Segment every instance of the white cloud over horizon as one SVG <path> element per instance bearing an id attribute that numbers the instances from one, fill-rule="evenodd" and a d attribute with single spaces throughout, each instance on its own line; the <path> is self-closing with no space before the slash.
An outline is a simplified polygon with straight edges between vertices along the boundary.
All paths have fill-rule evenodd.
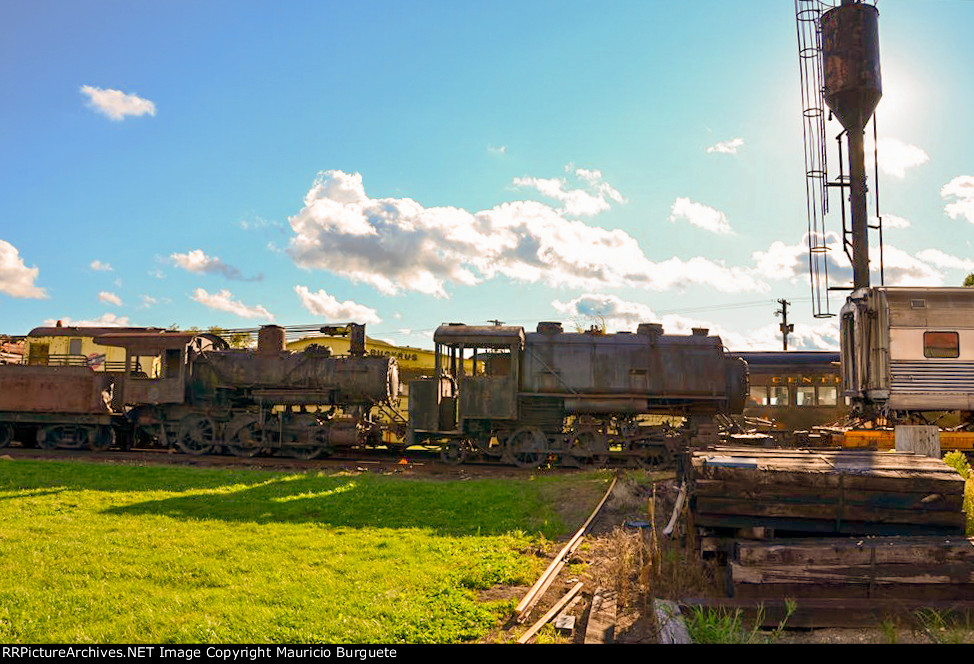
<path id="1" fill-rule="evenodd" d="M 8 242 L 0 239 L 0 292 L 18 298 L 25 298 L 44 299 L 48 297 L 46 289 L 36 286 L 35 282 L 39 274 L 39 267 L 28 268 L 20 257 L 18 249 Z"/>
<path id="2" fill-rule="evenodd" d="M 84 84 L 79 90 L 88 98 L 88 106 L 97 112 L 115 121 L 121 121 L 130 116 L 135 117 L 146 115 L 155 116 L 156 108 L 154 103 L 135 94 L 128 94 L 116 89 L 104 89 Z"/>
<path id="3" fill-rule="evenodd" d="M 720 336 L 725 347 L 732 351 L 775 350 L 781 348 L 781 338 L 778 324 L 772 322 L 744 333 L 733 331 L 711 321 L 674 314 L 659 315 L 647 305 L 625 300 L 615 295 L 587 293 L 565 302 L 556 300 L 551 303 L 554 309 L 568 316 L 581 329 L 585 329 L 591 323 L 604 323 L 608 332 L 635 331 L 639 322 L 658 323 L 663 325 L 664 334 L 687 335 L 692 334 L 692 328 L 707 328 L 710 334 Z M 796 350 L 838 350 L 838 322 L 830 320 L 818 325 L 796 324 L 795 331 L 789 335 L 789 347 Z"/>
<path id="4" fill-rule="evenodd" d="M 100 318 L 88 320 L 75 320 L 68 317 L 57 319 L 45 319 L 44 325 L 50 327 L 55 327 L 59 321 L 63 327 L 130 327 L 129 318 L 124 316 L 121 317 L 111 313 L 104 313 Z"/>
<path id="5" fill-rule="evenodd" d="M 233 299 L 233 294 L 227 290 L 222 290 L 218 293 L 211 294 L 202 288 L 197 288 L 190 298 L 210 308 L 231 313 L 240 317 L 250 319 L 263 318 L 273 322 L 274 316 L 268 310 L 261 305 L 251 306 L 246 305 L 239 301 Z"/>
<path id="6" fill-rule="evenodd" d="M 798 244 L 790 245 L 782 241 L 774 241 L 766 251 L 759 250 L 752 253 L 756 272 L 764 278 L 789 280 L 808 279 L 809 272 L 808 255 L 808 238 L 807 233 Z M 886 242 L 883 246 L 882 265 L 886 286 L 941 286 L 944 282 L 944 275 L 920 255 L 915 256 Z M 831 249 L 825 254 L 830 283 L 834 285 L 852 281 L 851 264 L 842 249 L 841 240 L 836 232 L 828 232 L 825 244 Z M 870 246 L 870 273 L 875 276 L 879 275 L 881 270 L 879 246 Z M 878 284 L 879 280 L 875 279 L 873 284 Z"/>
<path id="7" fill-rule="evenodd" d="M 349 300 L 340 302 L 333 296 L 329 294 L 323 289 L 319 289 L 316 293 L 312 293 L 308 287 L 297 284 L 294 289 L 300 300 L 302 305 L 309 313 L 327 318 L 329 322 L 352 322 L 364 324 L 376 324 L 382 321 L 376 310 Z"/>
<path id="8" fill-rule="evenodd" d="M 711 287 L 721 292 L 767 291 L 770 287 L 746 268 L 728 267 L 721 261 L 698 256 L 687 259 L 676 257 L 656 262 L 650 260 L 633 237 L 621 229 L 608 229 L 565 217 L 567 212 L 537 201 L 525 200 L 508 202 L 474 213 L 455 207 L 426 208 L 410 198 L 371 198 L 365 191 L 362 174 L 334 170 L 320 173 L 305 197 L 303 208 L 289 219 L 294 234 L 287 253 L 300 268 L 325 270 L 357 282 L 369 284 L 388 296 L 411 290 L 446 299 L 448 284 L 472 286 L 500 276 L 519 282 L 588 289 L 626 286 L 656 290 L 669 290 L 695 285 Z M 604 184 L 600 172 L 576 168 L 575 177 L 600 187 Z M 563 179 L 549 181 L 552 193 L 567 198 Z M 605 200 L 623 199 L 603 189 Z"/>

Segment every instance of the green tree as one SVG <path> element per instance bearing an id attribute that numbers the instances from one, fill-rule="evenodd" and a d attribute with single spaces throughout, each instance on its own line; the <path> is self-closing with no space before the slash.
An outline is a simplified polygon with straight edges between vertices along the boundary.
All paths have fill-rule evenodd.
<path id="1" fill-rule="evenodd" d="M 969 273 L 965 278 L 963 282 L 963 287 L 974 287 L 974 273 Z"/>

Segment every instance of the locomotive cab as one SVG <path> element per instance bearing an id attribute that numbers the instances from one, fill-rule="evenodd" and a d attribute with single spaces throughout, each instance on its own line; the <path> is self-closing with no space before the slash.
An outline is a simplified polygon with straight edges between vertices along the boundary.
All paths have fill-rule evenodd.
<path id="1" fill-rule="evenodd" d="M 185 402 L 186 394 L 185 387 L 191 352 L 196 353 L 212 347 L 226 347 L 226 343 L 217 336 L 173 332 L 110 333 L 97 336 L 97 343 L 107 346 L 121 347 L 125 349 L 125 368 L 122 377 L 116 380 L 114 402 L 118 407 L 137 404 L 180 404 Z"/>
<path id="2" fill-rule="evenodd" d="M 522 327 L 502 326 L 472 326 L 451 324 L 439 326 L 434 335 L 435 351 L 435 376 L 410 382 L 410 417 L 413 432 L 459 434 L 476 427 L 480 420 L 517 420 L 517 395 L 520 373 L 520 355 L 524 345 L 524 333 Z"/>

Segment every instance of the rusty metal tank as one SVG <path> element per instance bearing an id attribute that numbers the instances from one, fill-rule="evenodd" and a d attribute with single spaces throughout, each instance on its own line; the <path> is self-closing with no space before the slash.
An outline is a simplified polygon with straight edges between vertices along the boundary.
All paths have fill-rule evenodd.
<path id="1" fill-rule="evenodd" d="M 722 340 L 703 329 L 695 329 L 692 335 L 665 335 L 659 325 L 640 325 L 637 333 L 600 334 L 596 333 L 557 333 L 547 326 L 544 331 L 525 335 L 524 363 L 522 389 L 525 394 L 561 397 L 566 411 L 578 413 L 665 413 L 680 410 L 691 412 L 738 412 L 743 408 L 747 390 L 747 364 L 724 353 Z"/>
<path id="2" fill-rule="evenodd" d="M 44 414 L 108 415 L 112 412 L 109 408 L 112 376 L 101 372 L 97 373 L 88 367 L 3 365 L 0 369 L 0 412 Z"/>
<path id="3" fill-rule="evenodd" d="M 353 357 L 333 357 L 312 347 L 304 352 L 273 351 L 266 347 L 258 351 L 238 350 L 207 351 L 194 361 L 191 389 L 198 399 L 214 394 L 220 389 L 247 393 L 252 397 L 282 404 L 368 405 L 388 402 L 398 397 L 399 391 L 398 363 L 394 358 L 375 356 Z"/>
<path id="4" fill-rule="evenodd" d="M 882 96 L 878 28 L 878 9 L 873 5 L 845 0 L 841 4 L 823 14 L 821 20 L 824 63 L 824 94 L 826 103 L 845 128 L 851 130 L 860 130 L 865 126 Z"/>

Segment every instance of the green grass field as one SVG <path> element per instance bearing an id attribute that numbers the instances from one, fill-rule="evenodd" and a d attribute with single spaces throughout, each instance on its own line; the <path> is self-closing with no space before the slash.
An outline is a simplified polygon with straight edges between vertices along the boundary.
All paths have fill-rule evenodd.
<path id="1" fill-rule="evenodd" d="M 374 474 L 301 474 L 0 460 L 0 642 L 9 643 L 309 643 L 448 643 L 482 639 L 511 610 L 513 602 L 479 603 L 476 592 L 498 584 L 529 585 L 544 567 L 544 561 L 524 552 L 547 546 L 553 538 L 575 529 L 599 500 L 609 480 L 605 473 L 552 476 L 537 475 L 511 480 L 427 481 Z"/>

